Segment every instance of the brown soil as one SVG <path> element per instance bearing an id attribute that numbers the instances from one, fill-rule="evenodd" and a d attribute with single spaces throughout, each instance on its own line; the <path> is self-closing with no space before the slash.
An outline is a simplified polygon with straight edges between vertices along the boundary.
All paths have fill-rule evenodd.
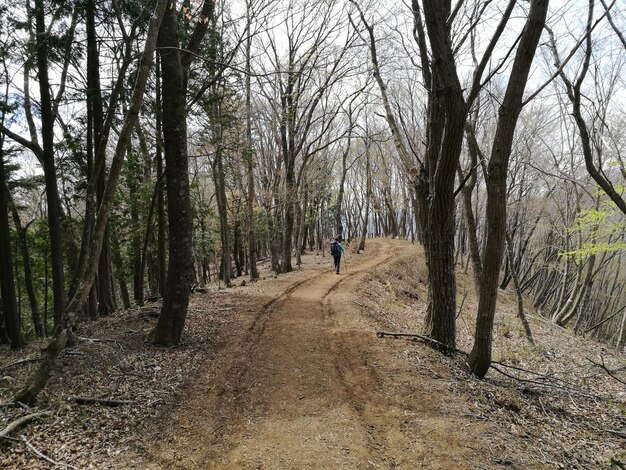
<path id="1" fill-rule="evenodd" d="M 326 264 L 298 273 L 282 281 L 263 285 L 269 290 L 250 289 L 247 295 L 259 297 L 258 303 L 264 305 L 254 312 L 244 331 L 232 335 L 214 360 L 184 390 L 180 404 L 152 435 L 144 437 L 145 454 L 123 464 L 144 468 L 211 468 L 299 469 L 308 468 L 464 468 L 481 467 L 487 452 L 481 436 L 488 427 L 447 411 L 448 403 L 454 399 L 443 384 L 412 369 L 406 359 L 406 344 L 376 338 L 376 325 L 359 310 L 352 297 L 367 273 L 399 256 L 400 246 L 389 241 L 371 240 L 367 254 L 348 255 L 341 274 L 337 276 Z M 413 254 L 406 251 L 407 245 L 402 244 L 403 256 Z"/>

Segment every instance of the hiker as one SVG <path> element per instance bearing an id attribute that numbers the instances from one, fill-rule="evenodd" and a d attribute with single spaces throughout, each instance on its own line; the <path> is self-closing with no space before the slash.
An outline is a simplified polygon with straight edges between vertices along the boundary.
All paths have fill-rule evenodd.
<path id="1" fill-rule="evenodd" d="M 342 254 L 344 251 L 344 249 L 340 242 L 338 238 L 334 238 L 330 244 L 330 252 L 333 257 L 336 274 L 339 274 L 340 268 L 340 263 Z"/>

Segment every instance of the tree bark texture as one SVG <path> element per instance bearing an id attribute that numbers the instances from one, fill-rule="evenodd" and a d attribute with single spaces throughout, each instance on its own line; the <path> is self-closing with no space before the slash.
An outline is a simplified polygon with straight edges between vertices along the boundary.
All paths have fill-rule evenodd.
<path id="1" fill-rule="evenodd" d="M 450 1 L 439 2 L 431 0 L 424 2 L 424 16 L 432 51 L 432 88 L 429 93 L 428 138 L 426 155 L 429 184 L 425 240 L 429 277 L 429 305 L 426 328 L 432 338 L 451 348 L 456 347 L 455 319 L 456 315 L 456 286 L 454 266 L 454 244 L 455 218 L 454 179 L 460 156 L 466 113 L 466 108 L 459 80 L 456 71 L 450 35 L 450 25 L 446 24 L 450 13 Z"/>
<path id="2" fill-rule="evenodd" d="M 179 48 L 176 2 L 171 2 L 164 15 L 159 32 L 159 50 L 162 72 L 162 119 L 169 230 L 168 228 L 169 252 L 168 273 L 162 309 L 153 334 L 153 343 L 169 346 L 179 344 L 185 322 L 191 287 L 193 281 L 192 224 L 189 191 L 188 161 L 187 157 L 186 96 L 185 78 Z"/>

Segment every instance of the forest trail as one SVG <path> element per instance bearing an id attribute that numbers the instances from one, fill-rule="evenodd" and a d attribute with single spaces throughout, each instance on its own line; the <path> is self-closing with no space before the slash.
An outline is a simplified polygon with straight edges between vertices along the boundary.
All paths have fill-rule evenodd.
<path id="1" fill-rule="evenodd" d="M 398 257 L 413 254 L 411 245 L 390 240 L 370 240 L 367 254 L 349 255 L 339 276 L 326 264 L 272 282 L 272 292 L 259 293 L 258 308 L 253 312 L 247 327 L 227 342 L 207 370 L 201 369 L 198 377 L 190 381 L 169 421 L 163 423 L 161 435 L 146 447 L 150 468 L 253 468 L 257 469 L 350 468 L 471 468 L 485 457 L 483 425 L 446 411 L 448 402 L 458 399 L 430 374 L 419 374 L 408 366 L 405 356 L 409 343 L 377 339 L 375 324 L 359 311 L 353 296 L 365 273 Z"/>

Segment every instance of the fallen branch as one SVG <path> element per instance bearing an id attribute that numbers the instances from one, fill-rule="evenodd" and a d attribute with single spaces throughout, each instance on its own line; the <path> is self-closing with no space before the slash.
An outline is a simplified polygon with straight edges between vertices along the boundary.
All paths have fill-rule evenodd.
<path id="1" fill-rule="evenodd" d="M 447 345 L 434 339 L 427 336 L 415 333 L 393 333 L 380 331 L 376 333 L 377 337 L 382 338 L 387 337 L 396 338 L 400 338 L 404 337 L 413 339 L 414 340 L 420 340 L 429 344 L 437 349 L 441 349 L 448 352 L 458 352 L 466 356 L 470 355 L 469 354 L 461 350 Z"/>
<path id="2" fill-rule="evenodd" d="M 136 403 L 136 400 L 124 400 L 106 399 L 86 397 L 69 397 L 68 400 L 80 404 L 100 404 L 106 406 L 114 407 Z"/>
<path id="3" fill-rule="evenodd" d="M 59 462 L 55 461 L 51 458 L 40 451 L 36 448 L 22 435 L 22 442 L 24 443 L 28 450 L 41 459 L 55 466 L 67 468 L 74 470 L 77 470 L 77 468 L 63 462 Z"/>
<path id="4" fill-rule="evenodd" d="M 578 388 L 564 381 L 560 381 L 567 385 L 561 385 L 556 383 L 544 382 L 537 380 L 527 379 L 510 374 L 500 369 L 494 365 L 493 361 L 490 366 L 490 367 L 501 374 L 507 377 L 524 383 L 528 383 L 540 386 L 558 389 L 576 393 L 583 396 L 591 398 L 598 398 L 598 396 L 585 392 Z M 547 380 L 553 380 L 547 376 L 536 373 L 537 372 L 527 371 Z M 505 364 L 501 364 L 499 365 L 508 366 Z"/>
<path id="5" fill-rule="evenodd" d="M 77 336 L 79 340 L 91 343 L 103 343 L 108 342 L 119 343 L 119 341 L 114 339 L 108 339 L 106 338 L 102 339 L 96 338 L 92 338 Z"/>
<path id="6" fill-rule="evenodd" d="M 38 418 L 51 415 L 53 413 L 50 411 L 43 411 L 26 415 L 9 423 L 0 433 L 0 438 L 4 438 L 18 429 L 24 426 L 30 422 Z"/>
<path id="7" fill-rule="evenodd" d="M 618 377 L 614 374 L 615 370 L 610 370 L 605 364 L 603 355 L 601 358 L 602 364 L 596 362 L 589 358 L 587 358 L 591 363 L 603 369 L 610 376 L 617 381 L 625 385 L 626 385 L 626 381 Z"/>
<path id="8" fill-rule="evenodd" d="M 518 381 L 537 385 L 545 387 L 550 387 L 568 391 L 575 392 L 581 395 L 593 398 L 597 398 L 597 396 L 583 391 L 569 382 L 543 374 L 504 363 L 497 361 L 491 361 L 490 367 L 505 376 Z M 440 348 L 448 351 L 461 353 L 462 355 L 469 356 L 467 352 L 456 348 L 452 348 L 442 343 L 427 336 L 415 333 L 394 333 L 379 331 L 376 337 L 385 338 L 383 337 L 398 338 L 409 338 L 415 340 L 420 340 L 435 346 L 438 350 Z M 495 364 L 531 374 L 546 381 L 527 379 L 510 374 L 498 368 Z"/>
<path id="9" fill-rule="evenodd" d="M 4 371 L 17 366 L 24 364 L 35 362 L 42 360 L 42 357 L 35 357 L 37 358 L 33 358 L 21 360 L 2 367 L 1 369 L 0 367 L 0 372 L 4 372 Z"/>

